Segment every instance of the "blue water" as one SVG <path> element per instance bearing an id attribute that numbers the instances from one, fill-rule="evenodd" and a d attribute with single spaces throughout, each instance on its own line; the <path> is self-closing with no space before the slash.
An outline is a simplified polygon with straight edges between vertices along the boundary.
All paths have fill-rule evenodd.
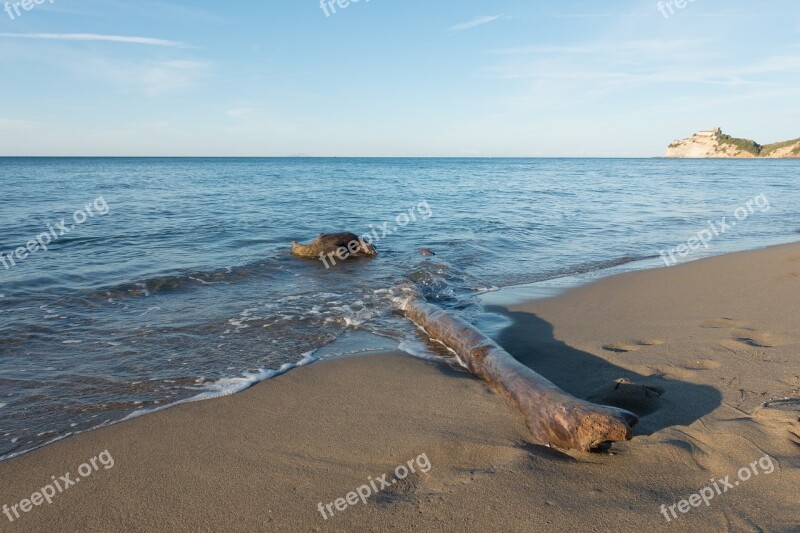
<path id="1" fill-rule="evenodd" d="M 0 264 L 0 459 L 70 434 L 193 397 L 229 393 L 299 362 L 337 353 L 337 339 L 367 332 L 423 355 L 436 353 L 396 312 L 398 282 L 417 283 L 429 298 L 473 321 L 478 314 L 477 295 L 494 288 L 553 279 L 570 274 L 599 272 L 606 267 L 650 259 L 681 244 L 723 216 L 735 221 L 734 212 L 751 200 L 752 211 L 733 228 L 681 260 L 800 239 L 800 161 L 775 160 L 422 159 L 122 159 L 0 158 L 0 252 L 4 258 L 44 232 L 53 241 L 24 258 Z M 362 235 L 375 229 L 380 238 L 375 243 L 380 255 L 327 268 L 319 261 L 294 259 L 289 254 L 291 240 L 308 241 L 321 232 L 348 230 Z M 416 251 L 424 245 L 438 255 L 425 258 Z M 59 236 L 62 218 L 68 233 Z M 383 236 L 384 222 L 392 233 Z"/>

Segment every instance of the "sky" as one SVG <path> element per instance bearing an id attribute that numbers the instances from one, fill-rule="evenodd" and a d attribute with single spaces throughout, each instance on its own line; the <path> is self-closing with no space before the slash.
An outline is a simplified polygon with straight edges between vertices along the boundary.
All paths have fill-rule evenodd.
<path id="1" fill-rule="evenodd" d="M 800 137 L 800 8 L 798 0 L 676 0 L 539 1 L 523 0 L 340 0 L 226 0 L 29 0 L 0 2 L 0 92 L 0 155 L 93 156 L 186 156 L 589 157 L 646 157 L 663 155 L 670 141 L 720 125 L 726 133 L 766 143 Z"/>

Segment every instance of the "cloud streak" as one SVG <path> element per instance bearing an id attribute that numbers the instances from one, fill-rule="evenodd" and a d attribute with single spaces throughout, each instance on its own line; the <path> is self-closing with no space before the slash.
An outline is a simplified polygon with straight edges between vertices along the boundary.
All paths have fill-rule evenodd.
<path id="1" fill-rule="evenodd" d="M 255 108 L 249 108 L 243 107 L 241 108 L 233 108 L 226 111 L 227 115 L 233 118 L 242 118 L 250 116 L 259 111 L 259 109 Z"/>
<path id="2" fill-rule="evenodd" d="M 577 56 L 582 55 L 600 55 L 607 56 L 611 54 L 634 54 L 638 56 L 645 56 L 650 58 L 654 55 L 665 56 L 673 56 L 678 52 L 693 51 L 714 41 L 707 39 L 649 39 L 645 40 L 616 41 L 581 43 L 566 45 L 540 45 L 494 50 L 489 52 L 500 55 L 556 55 L 556 54 Z"/>
<path id="3" fill-rule="evenodd" d="M 471 21 L 455 25 L 449 28 L 450 30 L 455 31 L 461 31 L 471 29 L 494 21 L 499 19 L 504 15 L 495 15 L 493 16 L 485 16 L 477 17 Z"/>
<path id="4" fill-rule="evenodd" d="M 173 47 L 185 47 L 184 43 L 168 40 L 154 38 L 96 34 L 90 34 L 74 33 L 66 34 L 44 33 L 0 33 L 0 37 L 7 38 L 45 40 L 71 41 L 86 42 L 109 42 L 131 44 L 137 44 L 150 46 Z"/>
<path id="5" fill-rule="evenodd" d="M 38 124 L 35 122 L 26 120 L 6 119 L 0 117 L 0 128 L 14 129 L 31 128 L 36 126 Z"/>

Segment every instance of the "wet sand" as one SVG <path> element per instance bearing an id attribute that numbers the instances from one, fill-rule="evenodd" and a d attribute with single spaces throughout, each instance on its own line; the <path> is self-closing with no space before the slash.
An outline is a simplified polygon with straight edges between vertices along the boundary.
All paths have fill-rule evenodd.
<path id="1" fill-rule="evenodd" d="M 800 244 L 714 258 L 669 268 L 620 275 L 545 300 L 518 302 L 510 289 L 489 298 L 489 311 L 512 319 L 496 339 L 516 357 L 572 394 L 631 409 L 642 417 L 634 438 L 601 454 L 568 453 L 529 444 L 523 419 L 483 383 L 446 365 L 390 353 L 331 360 L 300 368 L 229 397 L 184 405 L 77 436 L 0 464 L 0 504 L 17 505 L 18 520 L 0 515 L 1 531 L 412 531 L 799 531 L 800 433 L 798 402 L 772 400 L 800 397 Z M 80 481 L 24 513 L 19 502 L 67 473 Z M 417 471 L 362 500 L 347 495 L 376 481 L 384 472 L 391 481 L 399 464 Z M 704 493 L 709 505 L 697 500 Z"/>

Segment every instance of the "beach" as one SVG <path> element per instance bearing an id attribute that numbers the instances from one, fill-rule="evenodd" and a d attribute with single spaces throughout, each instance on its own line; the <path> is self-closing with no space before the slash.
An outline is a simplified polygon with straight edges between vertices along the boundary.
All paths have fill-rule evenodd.
<path id="1" fill-rule="evenodd" d="M 598 277 L 725 253 L 796 241 L 800 220 L 800 190 L 784 182 L 796 161 L 694 161 L 649 159 L 163 158 L 4 158 L 0 173 L 7 194 L 0 198 L 0 235 L 4 235 L 0 265 L 0 441 L 0 462 L 72 434 L 112 424 L 132 415 L 200 397 L 231 394 L 311 359 L 397 349 L 424 357 L 436 357 L 441 351 L 397 311 L 397 287 L 411 281 L 429 302 L 491 331 L 480 317 L 485 293 L 515 293 L 544 283 L 564 287 L 564 280 L 590 281 Z M 344 230 L 373 241 L 378 256 L 335 261 L 293 256 L 291 241 L 307 244 L 322 232 Z M 16 251 L 32 239 L 31 251 L 22 262 Z M 361 202 L 353 205 L 346 192 L 357 189 Z M 479 196 L 484 200 L 466 208 L 463 198 Z M 63 196 L 48 193 L 70 182 Z M 194 191 L 186 197 L 163 193 L 169 191 Z M 235 206 L 236 217 L 227 209 L 208 206 Z"/>
<path id="2" fill-rule="evenodd" d="M 800 139 L 793 111 L 800 82 L 797 4 L 757 6 L 742 2 L 464 2 L 457 4 L 343 0 L 229 3 L 177 0 L 82 2 L 22 0 L 2 2 L 5 109 L 0 118 L 0 531 L 207 532 L 661 532 L 800 533 Z"/>
<path id="3" fill-rule="evenodd" d="M 28 512 L 0 516 L 3 531 L 258 531 L 565 531 L 799 531 L 798 488 L 800 481 L 800 428 L 797 409 L 800 384 L 800 329 L 796 307 L 800 293 L 800 245 L 792 244 L 700 260 L 673 267 L 633 272 L 607 278 L 546 299 L 527 301 L 522 290 L 506 289 L 485 298 L 485 312 L 511 319 L 494 337 L 519 360 L 575 396 L 624 406 L 642 416 L 633 438 L 602 453 L 573 453 L 530 444 L 522 417 L 484 383 L 444 362 L 420 360 L 398 351 L 331 359 L 290 371 L 232 396 L 185 404 L 75 436 L 0 463 L 0 502 L 9 508 L 28 498 Z M 74 482 L 45 501 L 31 495 L 69 472 Z M 371 492 L 367 498 L 349 496 L 365 485 Z M 374 483 L 384 474 L 396 483 Z"/>

